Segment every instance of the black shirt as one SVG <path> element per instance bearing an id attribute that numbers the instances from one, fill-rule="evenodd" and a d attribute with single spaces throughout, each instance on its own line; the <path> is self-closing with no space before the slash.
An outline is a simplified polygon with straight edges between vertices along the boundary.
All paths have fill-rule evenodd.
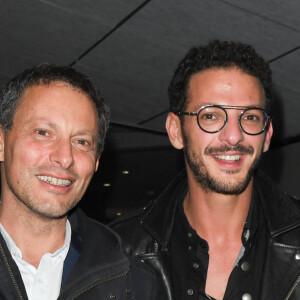
<path id="1" fill-rule="evenodd" d="M 176 300 L 190 300 L 215 299 L 205 294 L 205 289 L 209 258 L 209 245 L 205 240 L 198 236 L 196 232 L 189 224 L 183 209 L 183 201 L 186 191 L 177 197 L 181 197 L 180 198 L 175 217 L 173 230 L 170 243 L 171 251 L 171 261 L 173 278 L 173 285 L 174 295 Z M 267 232 L 264 219 L 257 195 L 254 190 L 249 211 L 242 235 L 242 241 L 243 247 L 240 252 L 235 265 L 230 275 L 223 300 L 242 299 L 259 299 L 259 296 L 264 265 L 264 258 L 266 255 Z M 245 297 L 248 293 L 251 297 Z"/>

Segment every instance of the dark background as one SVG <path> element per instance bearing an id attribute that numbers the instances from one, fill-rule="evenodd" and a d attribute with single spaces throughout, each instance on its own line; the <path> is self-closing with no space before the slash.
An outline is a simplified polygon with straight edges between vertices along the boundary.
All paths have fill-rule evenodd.
<path id="1" fill-rule="evenodd" d="M 224 39 L 250 43 L 271 65 L 276 93 L 273 120 L 275 131 L 271 149 L 266 156 L 262 167 L 283 189 L 300 197 L 300 101 L 300 0 L 187 0 L 154 0 L 150 1 L 130 0 L 53 0 L 49 1 L 15 0 L 1 0 L 0 37 L 0 85 L 24 69 L 43 62 L 70 65 L 91 76 L 102 89 L 112 109 L 112 122 L 105 151 L 100 162 L 100 170 L 96 174 L 86 195 L 80 205 L 91 216 L 105 222 L 115 218 L 118 213 L 122 214 L 136 210 L 144 206 L 161 192 L 166 185 L 183 166 L 182 153 L 170 147 L 164 125 L 168 109 L 167 87 L 175 67 L 191 46 L 204 44 L 213 39 Z M 105 188 L 104 183 L 111 183 Z"/>

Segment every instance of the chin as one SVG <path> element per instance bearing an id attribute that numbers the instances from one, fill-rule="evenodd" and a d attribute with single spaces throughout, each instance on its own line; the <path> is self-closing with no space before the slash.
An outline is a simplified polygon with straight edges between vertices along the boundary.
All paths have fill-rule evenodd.
<path id="1" fill-rule="evenodd" d="M 238 195 L 245 191 L 246 187 L 247 188 L 252 177 L 252 176 L 251 172 L 244 176 L 239 175 L 235 176 L 231 173 L 230 173 L 221 178 L 213 178 L 208 173 L 207 175 L 197 179 L 199 179 L 198 184 L 204 189 L 208 192 L 216 192 L 221 194 L 230 195 Z M 230 177 L 230 179 L 227 178 Z M 232 174 L 233 176 L 230 175 Z"/>
<path id="2" fill-rule="evenodd" d="M 47 205 L 42 207 L 29 207 L 31 210 L 33 212 L 38 216 L 45 219 L 57 219 L 64 218 L 68 213 L 77 203 L 77 202 L 73 204 L 68 206 L 58 204 L 54 206 L 52 202 L 51 205 Z"/>

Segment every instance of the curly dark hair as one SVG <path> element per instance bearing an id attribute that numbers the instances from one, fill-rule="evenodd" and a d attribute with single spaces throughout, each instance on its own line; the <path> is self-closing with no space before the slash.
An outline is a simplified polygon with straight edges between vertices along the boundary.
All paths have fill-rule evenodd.
<path id="1" fill-rule="evenodd" d="M 179 64 L 174 74 L 169 86 L 168 91 L 170 107 L 170 111 L 175 113 L 186 110 L 187 104 L 187 91 L 190 79 L 193 75 L 206 69 L 219 68 L 228 68 L 237 67 L 246 73 L 259 79 L 265 92 L 266 100 L 266 109 L 269 110 L 269 103 L 272 96 L 271 85 L 272 87 L 271 71 L 268 63 L 260 56 L 256 52 L 250 45 L 231 41 L 222 41 L 216 40 L 211 42 L 206 46 L 191 48 L 183 59 Z"/>
<path id="2" fill-rule="evenodd" d="M 100 92 L 94 83 L 85 75 L 68 66 L 62 66 L 51 64 L 43 64 L 27 69 L 9 81 L 0 91 L 0 123 L 4 131 L 10 130 L 12 126 L 15 113 L 23 94 L 27 88 L 36 85 L 49 85 L 54 82 L 58 81 L 67 83 L 76 89 L 84 93 L 89 97 L 96 107 L 98 118 L 98 140 L 97 153 L 100 154 L 103 150 L 105 137 L 109 126 L 109 122 L 110 112 L 109 108 Z"/>

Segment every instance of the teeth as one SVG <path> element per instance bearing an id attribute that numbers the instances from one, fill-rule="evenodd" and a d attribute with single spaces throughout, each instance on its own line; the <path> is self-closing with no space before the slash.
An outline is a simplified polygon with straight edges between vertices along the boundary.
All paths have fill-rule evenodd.
<path id="1" fill-rule="evenodd" d="M 41 175 L 37 176 L 39 179 L 50 184 L 58 186 L 69 186 L 72 182 L 70 180 L 64 179 L 59 179 L 54 177 L 46 176 L 39 176 Z"/>
<path id="2" fill-rule="evenodd" d="M 241 156 L 242 155 L 219 155 L 215 156 L 217 159 L 231 161 L 236 161 L 240 160 Z"/>

